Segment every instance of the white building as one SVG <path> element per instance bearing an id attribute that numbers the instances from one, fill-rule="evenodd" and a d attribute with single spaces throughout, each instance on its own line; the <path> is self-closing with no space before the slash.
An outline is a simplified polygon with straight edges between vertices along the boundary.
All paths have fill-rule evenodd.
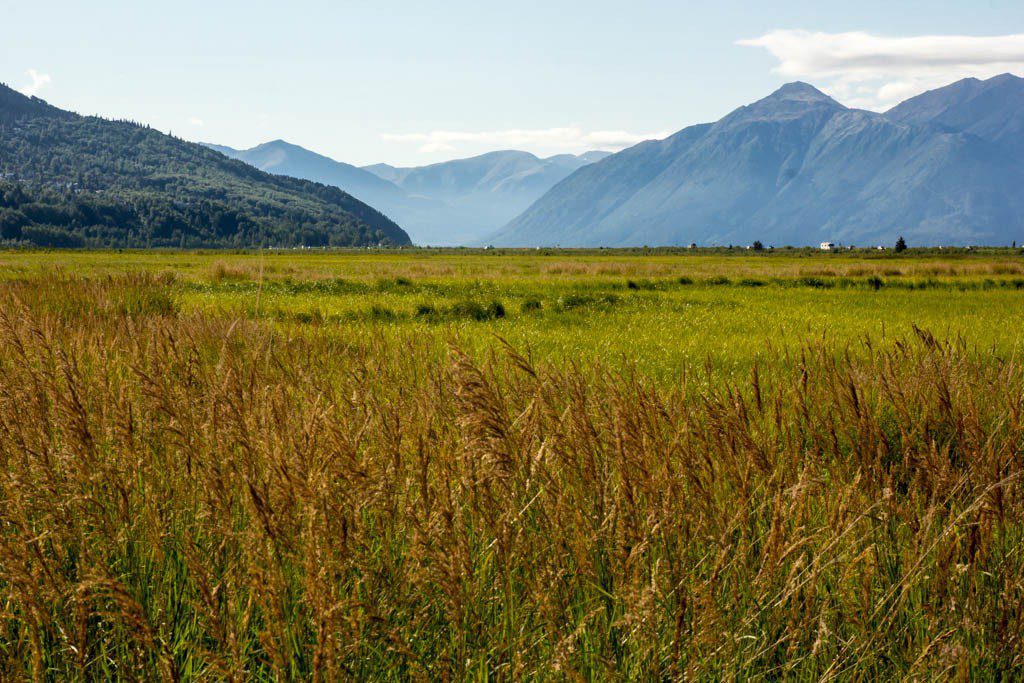
<path id="1" fill-rule="evenodd" d="M 836 244 L 831 242 L 822 242 L 820 245 L 820 249 L 823 251 L 831 251 L 836 249 Z"/>

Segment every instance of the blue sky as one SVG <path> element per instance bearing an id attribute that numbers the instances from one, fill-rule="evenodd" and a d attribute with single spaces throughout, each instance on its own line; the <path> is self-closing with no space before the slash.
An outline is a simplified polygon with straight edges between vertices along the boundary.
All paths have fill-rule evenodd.
<path id="1" fill-rule="evenodd" d="M 370 2 L 141 2 L 48 0 L 0 0 L 3 18 L 0 81 L 77 112 L 139 120 L 182 137 L 244 147 L 280 137 L 347 162 L 416 165 L 503 148 L 519 148 L 545 155 L 596 148 L 618 149 L 642 138 L 666 134 L 694 123 L 713 120 L 793 79 L 810 81 L 847 104 L 882 109 L 909 94 L 968 75 L 985 76 L 1008 71 L 1024 74 L 1024 3 L 1020 0 L 777 2 L 560 1 L 507 3 L 457 0 L 434 3 L 397 0 Z"/>

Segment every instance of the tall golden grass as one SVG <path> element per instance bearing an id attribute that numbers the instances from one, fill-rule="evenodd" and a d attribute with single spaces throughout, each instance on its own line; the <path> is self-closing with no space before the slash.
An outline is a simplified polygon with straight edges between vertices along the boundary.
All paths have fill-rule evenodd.
<path id="1" fill-rule="evenodd" d="M 93 281 L 51 276 L 0 288 L 0 678 L 48 680 L 640 679 L 805 678 L 1013 678 L 1024 674 L 1024 568 L 1021 473 L 1024 460 L 1024 370 L 1019 363 L 920 332 L 893 346 L 807 347 L 801 356 L 763 360 L 745 382 L 727 381 L 696 363 L 668 387 L 627 368 L 552 366 L 497 341 L 487 357 L 470 357 L 454 347 L 443 361 L 421 339 L 350 338 L 341 330 L 273 328 L 268 323 L 182 314 L 151 275 Z"/>

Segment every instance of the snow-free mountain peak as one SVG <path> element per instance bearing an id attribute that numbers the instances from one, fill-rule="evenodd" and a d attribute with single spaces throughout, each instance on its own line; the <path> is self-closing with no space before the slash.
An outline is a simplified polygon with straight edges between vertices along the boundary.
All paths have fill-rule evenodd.
<path id="1" fill-rule="evenodd" d="M 795 82 L 784 85 L 769 95 L 749 105 L 740 107 L 720 121 L 719 125 L 743 124 L 757 120 L 774 120 L 781 121 L 810 116 L 820 118 L 846 109 L 843 105 L 811 85 L 801 82 Z"/>
<path id="2" fill-rule="evenodd" d="M 1024 239 L 1024 156 L 1013 148 L 1024 139 L 1020 79 L 1003 77 L 983 82 L 963 82 L 939 93 L 928 93 L 885 115 L 847 108 L 807 83 L 792 83 L 712 124 L 693 126 L 663 140 L 646 142 L 576 171 L 490 239 L 498 246 L 618 246 L 752 243 L 805 245 L 828 241 L 861 244 L 891 244 L 900 234 L 919 244 L 1006 244 Z"/>
<path id="3" fill-rule="evenodd" d="M 945 87 L 926 92 L 895 107 L 885 114 L 888 119 L 908 124 L 923 125 L 931 124 L 945 129 L 974 135 L 1020 154 L 1024 154 L 1024 79 L 1008 73 L 987 80 L 965 79 Z"/>
<path id="4" fill-rule="evenodd" d="M 841 105 L 832 98 L 813 86 L 805 82 L 799 81 L 795 81 L 783 85 L 765 99 L 772 100 L 800 101 L 810 103 L 823 103 L 841 107 Z"/>

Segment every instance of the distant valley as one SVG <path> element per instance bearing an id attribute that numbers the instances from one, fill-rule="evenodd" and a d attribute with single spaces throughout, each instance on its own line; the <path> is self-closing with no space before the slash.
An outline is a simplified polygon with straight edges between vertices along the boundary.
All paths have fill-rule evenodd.
<path id="1" fill-rule="evenodd" d="M 361 168 L 335 160 L 278 139 L 244 151 L 212 144 L 208 147 L 267 172 L 334 185 L 378 209 L 403 227 L 416 244 L 440 246 L 478 244 L 525 210 L 556 184 L 580 168 L 610 155 L 605 152 L 592 152 L 580 155 L 560 155 L 543 159 L 527 152 L 502 151 L 420 167 L 402 168 L 381 164 Z"/>

